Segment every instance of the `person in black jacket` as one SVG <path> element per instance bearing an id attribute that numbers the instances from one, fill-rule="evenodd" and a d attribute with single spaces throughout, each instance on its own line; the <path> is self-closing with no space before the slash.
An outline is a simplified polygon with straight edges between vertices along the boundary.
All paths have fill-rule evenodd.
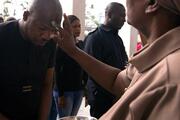
<path id="1" fill-rule="evenodd" d="M 59 117 L 70 116 L 75 116 L 77 113 L 81 104 L 81 103 L 83 96 L 83 80 L 82 82 L 83 76 L 83 71 L 82 69 L 77 62 L 76 62 L 65 53 L 59 48 L 57 49 L 56 60 L 56 64 L 55 68 L 56 72 L 56 84 L 58 92 L 57 108 L 58 108 Z M 81 30 L 81 26 L 79 18 L 74 15 L 69 15 L 68 18 L 71 24 L 73 32 L 74 38 L 75 38 L 76 46 L 80 48 L 81 49 L 83 49 L 83 41 L 77 39 L 77 37 L 79 37 Z"/>
<path id="2" fill-rule="evenodd" d="M 85 39 L 85 51 L 90 55 L 105 63 L 122 70 L 125 69 L 126 64 L 127 66 L 128 59 L 123 42 L 119 35 L 118 36 L 118 31 L 123 25 L 125 21 L 125 9 L 123 5 L 119 3 L 113 2 L 106 7 L 105 14 L 105 20 L 104 24 L 100 25 L 96 30 L 88 34 L 88 35 Z M 103 88 L 98 84 L 89 76 L 88 77 L 87 85 L 88 95 L 88 102 L 90 106 L 90 112 L 91 116 L 98 118 L 102 115 L 113 105 L 116 100 L 115 96 L 113 95 Z"/>

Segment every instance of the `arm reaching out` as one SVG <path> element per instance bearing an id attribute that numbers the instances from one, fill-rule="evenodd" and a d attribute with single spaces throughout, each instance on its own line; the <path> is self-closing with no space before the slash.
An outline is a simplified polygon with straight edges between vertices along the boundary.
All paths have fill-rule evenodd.
<path id="1" fill-rule="evenodd" d="M 60 34 L 58 38 L 58 43 L 61 48 L 71 57 L 77 62 L 81 65 L 81 66 L 92 78 L 96 80 L 96 82 L 112 93 L 116 95 L 122 93 L 120 92 L 116 92 L 119 91 L 121 89 L 122 85 L 117 85 L 122 83 L 118 81 L 123 81 L 120 79 L 116 79 L 118 74 L 120 71 L 119 69 L 115 68 L 103 63 L 96 59 L 90 56 L 78 48 L 76 47 L 72 33 L 72 29 L 68 19 L 66 15 L 64 15 L 65 23 L 62 30 L 61 28 L 60 30 Z M 117 82 L 119 83 L 117 84 L 116 84 Z M 124 89 L 123 87 L 122 89 Z"/>

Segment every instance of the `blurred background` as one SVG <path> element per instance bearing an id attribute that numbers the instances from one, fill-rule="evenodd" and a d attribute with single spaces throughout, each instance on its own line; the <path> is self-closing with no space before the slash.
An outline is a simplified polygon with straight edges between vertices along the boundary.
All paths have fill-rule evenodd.
<path id="1" fill-rule="evenodd" d="M 100 24 L 104 21 L 104 15 L 105 7 L 111 2 L 119 2 L 123 4 L 125 7 L 125 0 L 102 0 L 104 1 L 98 0 L 58 0 L 61 2 L 63 10 L 63 12 L 67 14 L 67 15 L 72 14 L 76 15 L 77 16 L 81 19 L 82 32 L 79 39 L 83 40 L 86 35 L 91 31 L 92 31 Z M 21 19 L 24 11 L 27 10 L 30 5 L 32 1 L 30 0 L 0 0 L 0 16 L 2 16 L 5 20 L 9 17 L 14 17 L 17 19 Z M 137 44 L 139 40 L 138 33 L 134 28 L 125 23 L 125 24 L 121 30 L 120 29 L 119 34 L 123 40 L 128 56 L 131 56 L 136 50 Z"/>

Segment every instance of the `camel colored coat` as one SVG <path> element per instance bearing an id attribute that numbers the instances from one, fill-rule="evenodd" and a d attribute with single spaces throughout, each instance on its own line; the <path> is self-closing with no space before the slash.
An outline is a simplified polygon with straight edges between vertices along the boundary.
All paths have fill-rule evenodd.
<path id="1" fill-rule="evenodd" d="M 100 120 L 180 120 L 180 27 L 178 27 L 168 32 L 159 38 L 150 45 L 146 45 L 141 51 L 134 55 L 132 59 L 130 60 L 130 64 L 127 69 L 121 72 L 117 77 L 117 79 L 123 79 L 127 85 L 128 81 L 130 84 L 125 91 L 124 95 L 115 103 L 111 109 L 100 118 Z"/>

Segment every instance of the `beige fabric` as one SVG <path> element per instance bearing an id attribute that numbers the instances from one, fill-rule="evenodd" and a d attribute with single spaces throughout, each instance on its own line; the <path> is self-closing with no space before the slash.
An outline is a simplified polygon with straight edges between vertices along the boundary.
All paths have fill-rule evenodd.
<path id="1" fill-rule="evenodd" d="M 100 120 L 180 120 L 180 33 L 180 27 L 177 27 L 166 34 L 162 36 L 152 44 L 148 46 L 133 57 L 130 61 L 131 65 L 124 71 L 117 75 L 124 79 L 124 81 L 128 80 L 132 80 L 129 86 L 124 94 L 115 104 L 111 109 L 100 118 Z"/>
<path id="2" fill-rule="evenodd" d="M 179 15 L 180 15 L 180 0 L 156 0 L 158 1 L 160 5 L 169 10 Z"/>

